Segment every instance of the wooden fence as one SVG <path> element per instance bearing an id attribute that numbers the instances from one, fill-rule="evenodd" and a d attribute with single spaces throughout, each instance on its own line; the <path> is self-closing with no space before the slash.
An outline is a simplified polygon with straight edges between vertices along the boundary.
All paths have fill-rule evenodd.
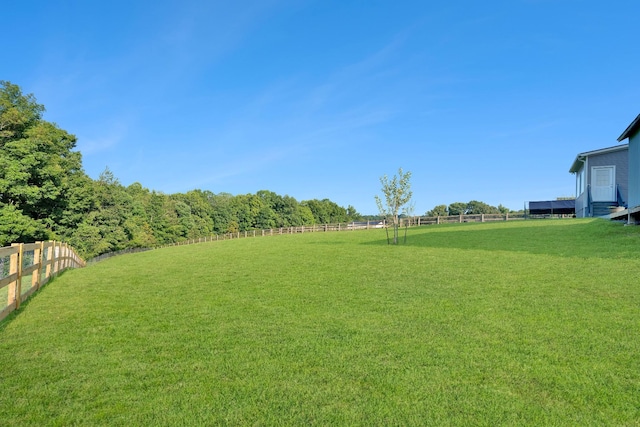
<path id="1" fill-rule="evenodd" d="M 45 284 L 52 277 L 69 268 L 83 267 L 85 263 L 70 246 L 64 243 L 52 241 L 25 244 L 17 243 L 10 246 L 0 248 L 0 320 L 4 319 L 11 312 L 19 308 L 22 303 Z"/>
<path id="2" fill-rule="evenodd" d="M 415 217 L 402 219 L 406 221 L 409 221 L 415 225 L 429 225 L 434 224 L 455 223 L 478 222 L 507 221 L 514 220 L 522 220 L 528 217 L 523 213 L 506 213 L 504 214 L 481 214 L 459 215 L 447 216 L 425 217 Z"/>

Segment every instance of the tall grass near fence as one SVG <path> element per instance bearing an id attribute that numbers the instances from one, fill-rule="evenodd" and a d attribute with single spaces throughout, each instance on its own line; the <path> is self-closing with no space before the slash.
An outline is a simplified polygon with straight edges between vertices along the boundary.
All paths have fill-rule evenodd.
<path id="1" fill-rule="evenodd" d="M 169 248 L 117 257 L 60 276 L 0 326 L 0 417 L 6 425 L 586 425 L 636 425 L 640 417 L 640 229 L 596 220 L 563 220 L 442 225 L 408 229 L 407 245 L 387 246 L 384 230 L 284 235 L 277 238 L 240 239 Z"/>

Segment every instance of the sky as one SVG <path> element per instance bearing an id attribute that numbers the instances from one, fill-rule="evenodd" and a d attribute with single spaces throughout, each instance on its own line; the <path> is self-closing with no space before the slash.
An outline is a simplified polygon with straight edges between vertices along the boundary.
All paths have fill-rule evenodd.
<path id="1" fill-rule="evenodd" d="M 447 2 L 400 0 L 237 0 L 70 1 L 24 0 L 2 4 L 4 42 L 0 56 L 0 79 L 16 84 L 46 107 L 44 119 L 77 136 L 85 172 L 95 180 L 107 167 L 125 187 L 137 181 L 148 189 L 170 194 L 199 189 L 215 193 L 252 194 L 262 189 L 304 200 L 328 198 L 342 207 L 352 206 L 362 214 L 377 214 L 374 195 L 382 195 L 380 177 L 410 170 L 415 214 L 423 214 L 437 205 L 475 200 L 519 210 L 529 201 L 575 196 L 575 176 L 567 172 L 578 153 L 618 145 L 617 138 L 640 112 L 640 57 L 638 53 L 640 0 L 462 0 Z"/>

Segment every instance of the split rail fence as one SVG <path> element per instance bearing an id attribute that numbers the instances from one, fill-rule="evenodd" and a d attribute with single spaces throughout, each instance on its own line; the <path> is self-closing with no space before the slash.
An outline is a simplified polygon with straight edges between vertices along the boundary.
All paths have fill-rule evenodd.
<path id="1" fill-rule="evenodd" d="M 415 225 L 429 225 L 434 224 L 455 223 L 478 222 L 510 221 L 513 220 L 522 220 L 527 219 L 527 215 L 524 213 L 506 213 L 504 214 L 478 214 L 442 216 L 426 217 L 415 217 L 403 219 L 404 221 L 408 221 Z"/>
<path id="2" fill-rule="evenodd" d="M 0 320 L 4 319 L 9 314 L 20 307 L 23 302 L 50 280 L 54 276 L 68 268 L 84 267 L 85 262 L 73 249 L 65 243 L 53 241 L 26 243 L 15 243 L 10 246 L 0 248 Z"/>

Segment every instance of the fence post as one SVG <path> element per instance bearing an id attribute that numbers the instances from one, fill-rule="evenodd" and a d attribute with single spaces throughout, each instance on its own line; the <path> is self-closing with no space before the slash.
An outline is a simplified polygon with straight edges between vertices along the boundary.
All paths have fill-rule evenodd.
<path id="1" fill-rule="evenodd" d="M 47 245 L 47 241 L 40 241 L 40 264 L 37 271 L 38 277 L 38 288 L 42 287 L 46 281 L 46 277 Z"/>
<path id="2" fill-rule="evenodd" d="M 52 240 L 52 244 L 51 248 L 52 254 L 51 272 L 51 277 L 52 277 L 56 274 L 57 270 L 58 254 L 57 246 L 57 242 Z"/>
<path id="3" fill-rule="evenodd" d="M 71 267 L 71 256 L 70 254 L 71 250 L 67 242 L 64 243 L 65 263 L 65 269 Z"/>
<path id="4" fill-rule="evenodd" d="M 62 264 L 61 271 L 65 270 L 68 266 L 68 255 L 67 244 L 66 242 L 61 244 L 61 256 Z"/>
<path id="5" fill-rule="evenodd" d="M 47 241 L 46 261 L 45 272 L 45 276 L 44 281 L 47 282 L 52 273 L 53 248 L 53 244 L 51 241 Z"/>
<path id="6" fill-rule="evenodd" d="M 482 213 L 481 216 L 481 222 L 483 223 L 485 222 L 484 213 Z"/>
<path id="7" fill-rule="evenodd" d="M 66 260 L 65 258 L 64 243 L 62 242 L 58 242 L 59 249 L 58 252 L 58 273 L 62 272 L 65 268 L 65 264 Z"/>
<path id="8" fill-rule="evenodd" d="M 44 242 L 39 241 L 34 243 L 38 245 L 34 251 L 34 258 L 33 262 L 38 266 L 37 270 L 33 271 L 32 276 L 32 287 L 35 287 L 36 291 L 40 289 L 41 278 L 42 264 L 42 258 L 43 254 Z"/>
<path id="9" fill-rule="evenodd" d="M 10 269 L 9 274 L 17 274 L 16 280 L 9 285 L 8 294 L 8 305 L 14 301 L 15 301 L 15 307 L 16 311 L 20 306 L 21 300 L 21 285 L 22 269 L 23 247 L 23 243 L 15 243 L 10 246 L 14 247 L 18 246 L 18 252 L 10 256 Z"/>
<path id="10" fill-rule="evenodd" d="M 63 254 L 63 244 L 62 242 L 56 242 L 57 248 L 56 256 L 57 260 L 57 266 L 56 273 L 60 273 L 63 269 L 64 268 L 63 261 L 64 261 Z"/>
<path id="11" fill-rule="evenodd" d="M 459 217 L 459 223 L 462 223 L 463 221 L 463 214 L 460 214 Z"/>
<path id="12" fill-rule="evenodd" d="M 505 219 L 505 221 L 508 221 L 509 219 L 509 214 L 510 213 L 506 212 Z"/>
<path id="13" fill-rule="evenodd" d="M 62 264 L 60 267 L 60 271 L 63 271 L 66 267 L 67 269 L 67 244 L 65 243 L 60 242 L 60 262 L 61 260 Z"/>
<path id="14" fill-rule="evenodd" d="M 56 242 L 54 241 L 50 241 L 51 245 L 50 249 L 51 255 L 50 260 L 51 258 L 50 271 L 50 277 L 54 277 L 56 270 Z"/>

